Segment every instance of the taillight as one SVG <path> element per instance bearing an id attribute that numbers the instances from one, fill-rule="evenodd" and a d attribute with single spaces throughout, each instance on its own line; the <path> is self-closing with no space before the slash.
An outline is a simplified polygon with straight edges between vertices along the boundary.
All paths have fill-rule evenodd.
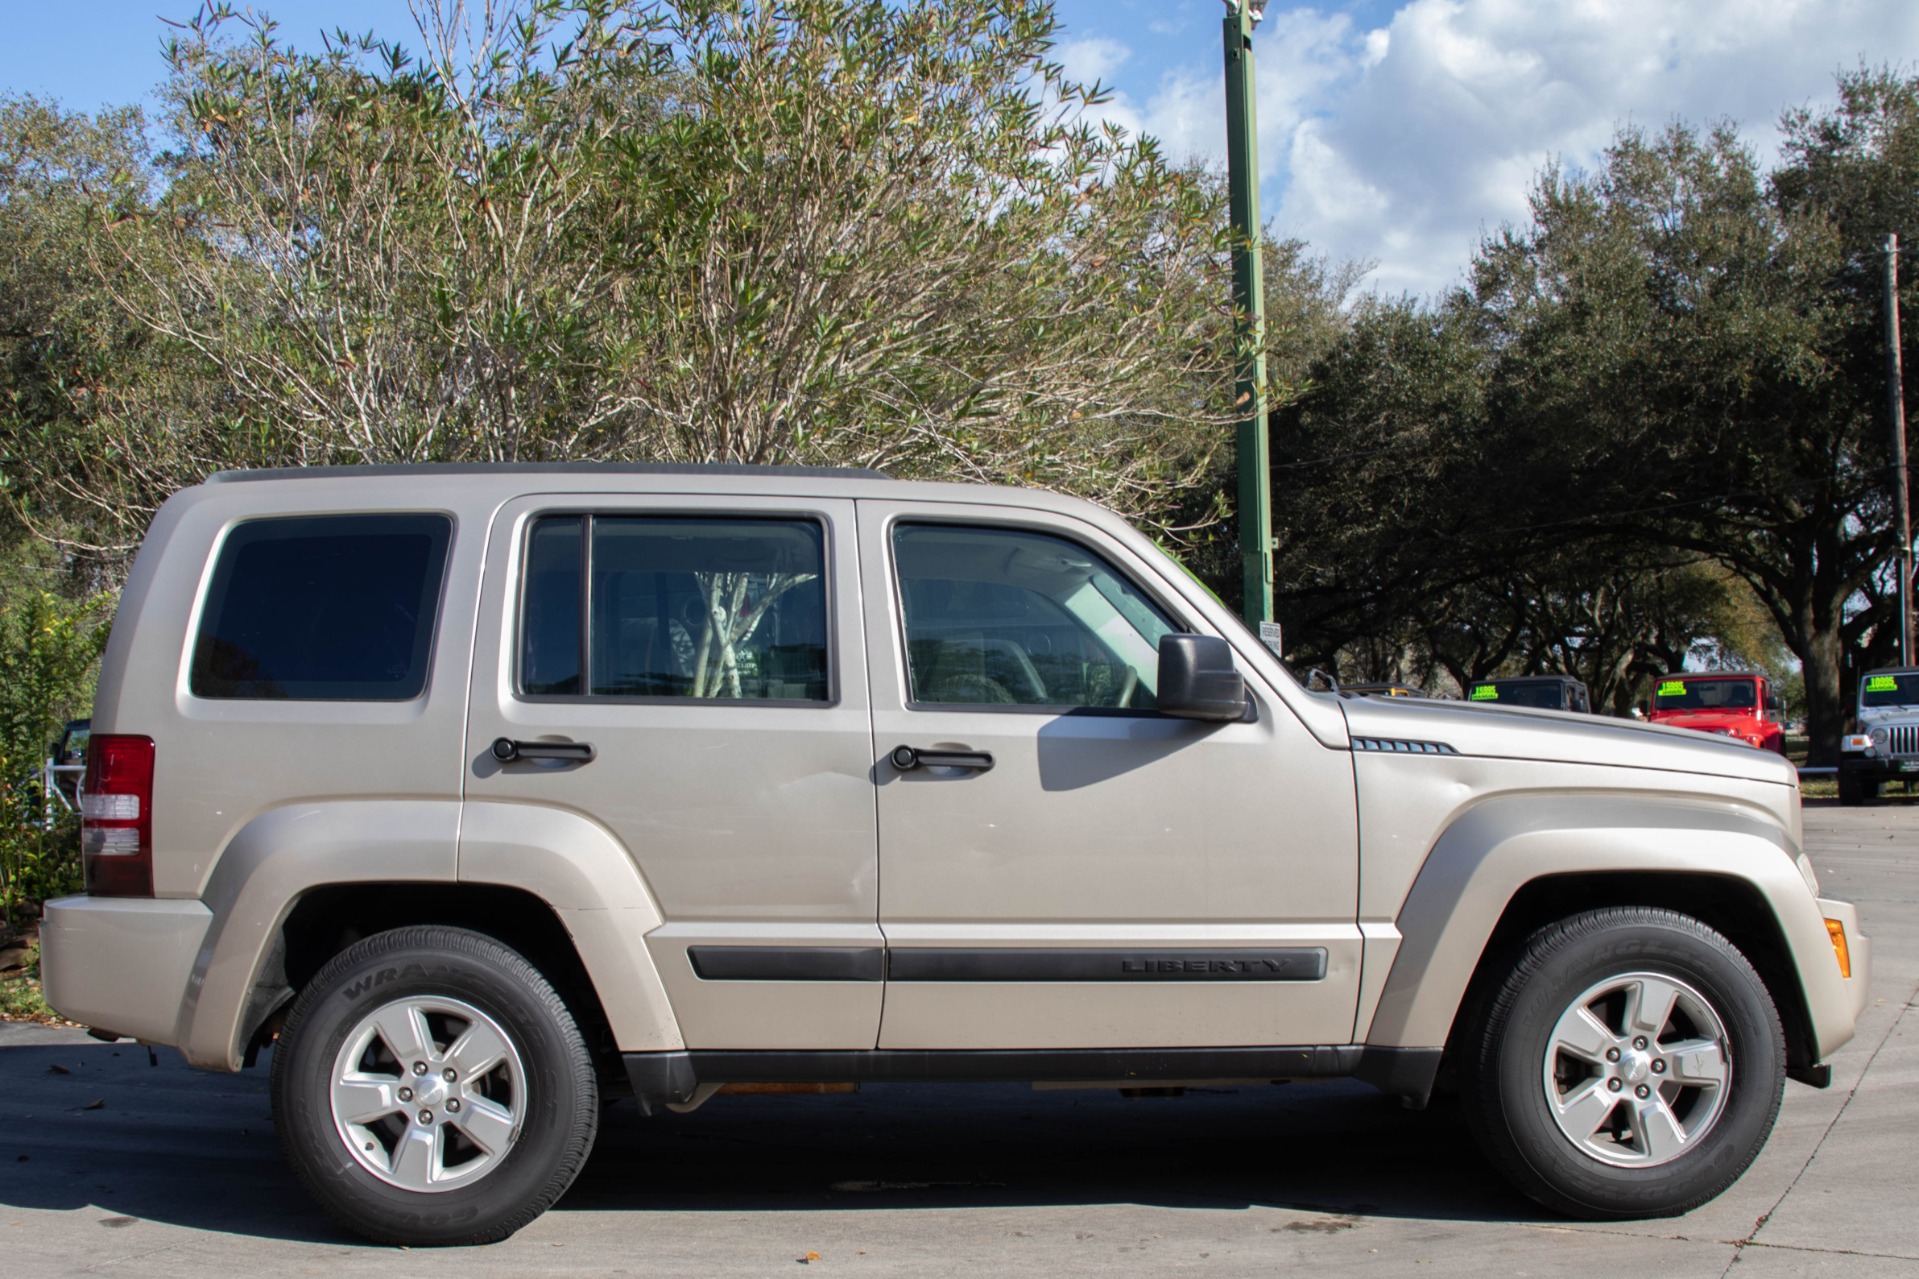
<path id="1" fill-rule="evenodd" d="M 152 896 L 152 806 L 155 745 L 150 737 L 127 735 L 94 735 L 89 742 L 81 805 L 83 863 L 87 893 L 97 896 Z"/>

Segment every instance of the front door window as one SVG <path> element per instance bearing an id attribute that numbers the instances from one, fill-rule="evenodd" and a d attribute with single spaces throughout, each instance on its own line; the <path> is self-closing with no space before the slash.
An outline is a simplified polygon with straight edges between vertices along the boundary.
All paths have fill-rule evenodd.
<path id="1" fill-rule="evenodd" d="M 1102 558 L 1065 539 L 1023 530 L 907 524 L 895 528 L 894 547 L 905 627 L 908 675 L 914 706 L 980 705 L 1151 710 L 1155 705 L 1158 639 L 1176 629 L 1162 611 Z"/>

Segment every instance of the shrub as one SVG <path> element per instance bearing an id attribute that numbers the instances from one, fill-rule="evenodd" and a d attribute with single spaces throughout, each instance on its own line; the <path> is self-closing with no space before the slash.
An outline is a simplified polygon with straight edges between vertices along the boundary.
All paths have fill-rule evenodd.
<path id="1" fill-rule="evenodd" d="M 108 633 L 103 618 L 110 601 L 103 595 L 77 605 L 43 591 L 29 590 L 16 593 L 0 604 L 0 938 L 44 899 L 80 888 L 78 821 L 56 803 L 50 811 L 37 771 L 65 720 L 90 708 L 95 665 Z"/>

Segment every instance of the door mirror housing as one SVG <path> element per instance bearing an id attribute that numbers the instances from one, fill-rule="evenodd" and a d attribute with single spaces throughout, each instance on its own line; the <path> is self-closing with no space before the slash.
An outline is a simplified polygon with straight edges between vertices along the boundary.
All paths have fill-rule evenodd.
<path id="1" fill-rule="evenodd" d="M 1162 713 L 1173 717 L 1224 722 L 1245 718 L 1247 693 L 1244 678 L 1235 668 L 1230 645 L 1218 637 L 1178 633 L 1164 635 L 1159 639 L 1157 706 Z"/>

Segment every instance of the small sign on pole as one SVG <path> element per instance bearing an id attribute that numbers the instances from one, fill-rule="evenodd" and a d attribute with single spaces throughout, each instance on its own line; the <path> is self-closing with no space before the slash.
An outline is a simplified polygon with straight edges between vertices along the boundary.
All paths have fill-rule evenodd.
<path id="1" fill-rule="evenodd" d="M 1283 657 L 1281 626 L 1277 623 L 1263 620 L 1258 623 L 1258 637 L 1272 652 L 1277 657 Z"/>

